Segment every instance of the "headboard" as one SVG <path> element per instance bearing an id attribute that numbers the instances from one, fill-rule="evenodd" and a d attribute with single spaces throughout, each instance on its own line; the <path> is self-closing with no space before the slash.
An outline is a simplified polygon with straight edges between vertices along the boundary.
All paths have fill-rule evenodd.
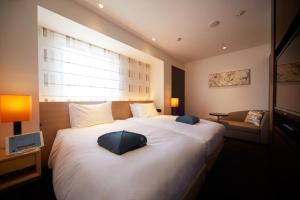
<path id="1" fill-rule="evenodd" d="M 39 102 L 40 116 L 40 128 L 43 133 L 44 141 L 45 146 L 42 149 L 42 165 L 43 167 L 47 166 L 49 157 L 54 140 L 56 136 L 57 131 L 60 129 L 70 128 L 69 113 L 69 103 L 88 104 L 104 103 L 102 102 Z M 153 101 L 112 101 L 112 110 L 113 116 L 115 120 L 119 120 L 126 119 L 132 117 L 129 104 L 132 103 L 148 103 Z"/>

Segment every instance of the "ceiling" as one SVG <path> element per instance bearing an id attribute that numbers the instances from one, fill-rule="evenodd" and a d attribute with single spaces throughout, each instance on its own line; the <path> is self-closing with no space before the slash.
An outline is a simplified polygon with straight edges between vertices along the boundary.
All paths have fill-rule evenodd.
<path id="1" fill-rule="evenodd" d="M 270 42 L 271 28 L 271 0 L 170 0 L 73 0 L 92 10 L 101 16 L 143 39 L 166 52 L 173 57 L 185 63 L 208 57 L 252 47 Z M 221 23 L 217 26 L 211 29 L 208 25 L 218 19 Z M 237 16 L 238 12 L 242 10 L 246 10 L 245 14 L 241 16 Z M 98 6 L 99 1 L 105 6 L 102 10 Z M 223 51 L 222 46 L 225 42 L 227 49 Z M 183 39 L 179 42 L 177 40 L 178 36 Z M 157 41 L 151 41 L 154 36 Z"/>

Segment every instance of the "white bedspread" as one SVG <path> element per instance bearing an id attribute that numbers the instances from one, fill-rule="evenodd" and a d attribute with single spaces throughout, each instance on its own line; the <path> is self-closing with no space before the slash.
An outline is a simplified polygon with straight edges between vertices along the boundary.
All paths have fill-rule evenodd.
<path id="1" fill-rule="evenodd" d="M 53 146 L 49 160 L 49 167 L 53 167 L 53 183 L 56 196 L 58 200 L 66 199 L 71 200 L 140 200 L 179 199 L 195 177 L 196 173 L 205 166 L 205 146 L 200 142 L 184 135 L 168 130 L 146 125 L 139 125 L 138 123 L 128 120 L 123 120 L 108 124 L 99 125 L 87 128 L 69 129 L 59 130 Z M 125 130 L 142 134 L 146 136 L 148 140 L 147 146 L 126 153 L 120 156 L 112 153 L 97 145 L 97 137 L 111 131 Z"/>
<path id="2" fill-rule="evenodd" d="M 223 140 L 225 129 L 225 127 L 221 124 L 214 122 L 202 119 L 200 119 L 200 123 L 194 124 L 196 125 L 191 125 L 179 122 L 176 121 L 177 116 L 165 115 L 159 115 L 154 117 L 148 118 L 129 118 L 128 121 L 134 121 L 138 123 L 146 125 L 153 126 L 170 130 L 192 137 L 205 144 L 206 146 L 206 155 L 209 156 L 215 151 L 218 146 Z"/>

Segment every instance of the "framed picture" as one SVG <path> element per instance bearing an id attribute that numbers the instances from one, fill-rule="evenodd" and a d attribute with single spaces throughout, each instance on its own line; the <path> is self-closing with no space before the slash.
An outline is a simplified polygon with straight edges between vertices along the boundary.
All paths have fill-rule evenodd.
<path id="1" fill-rule="evenodd" d="M 28 133 L 26 134 L 16 135 L 10 136 L 6 138 L 6 154 L 9 154 L 20 153 L 44 146 L 43 136 L 41 131 L 37 131 L 39 132 Z"/>
<path id="2" fill-rule="evenodd" d="M 209 87 L 219 87 L 230 86 L 249 85 L 250 83 L 250 73 L 251 73 L 250 69 L 242 69 L 244 70 L 240 70 L 225 72 L 210 74 L 209 73 L 208 81 Z"/>
<path id="3" fill-rule="evenodd" d="M 286 82 L 300 82 L 300 62 L 297 62 L 295 63 L 281 64 L 277 66 L 277 80 L 279 83 Z"/>

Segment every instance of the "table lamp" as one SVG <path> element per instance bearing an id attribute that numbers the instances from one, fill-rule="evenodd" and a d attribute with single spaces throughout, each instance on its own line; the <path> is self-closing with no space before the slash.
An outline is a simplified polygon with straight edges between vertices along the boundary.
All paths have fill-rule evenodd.
<path id="1" fill-rule="evenodd" d="M 179 105 L 179 98 L 171 98 L 171 104 L 172 110 L 172 114 L 175 115 L 177 114 L 176 111 Z"/>
<path id="2" fill-rule="evenodd" d="M 0 122 L 13 122 L 13 127 L 14 135 L 18 135 L 22 133 L 21 121 L 27 121 L 31 119 L 31 96 L 8 95 L 0 95 Z"/>
<path id="3" fill-rule="evenodd" d="M 179 98 L 171 98 L 171 107 L 176 108 L 178 107 L 179 103 Z"/>

